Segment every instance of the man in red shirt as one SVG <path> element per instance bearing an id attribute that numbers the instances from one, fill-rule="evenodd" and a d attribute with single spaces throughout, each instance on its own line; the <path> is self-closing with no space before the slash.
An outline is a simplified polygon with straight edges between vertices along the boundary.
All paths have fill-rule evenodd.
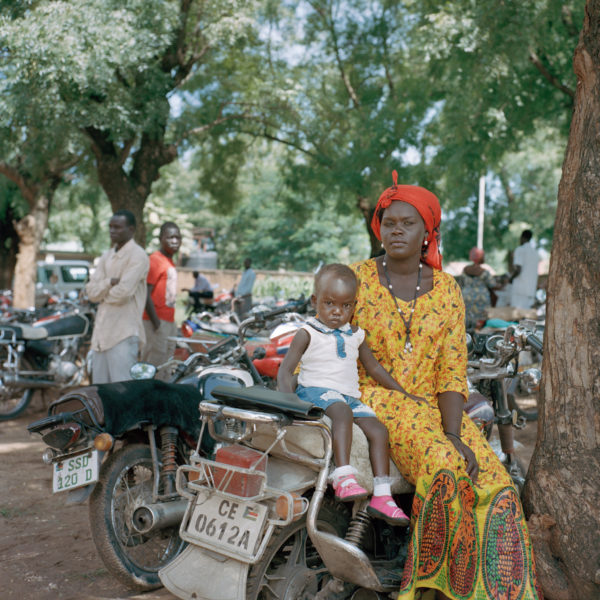
<path id="1" fill-rule="evenodd" d="M 159 237 L 161 249 L 150 255 L 150 266 L 147 279 L 148 292 L 146 302 L 146 309 L 143 316 L 146 336 L 146 343 L 142 352 L 142 360 L 157 366 L 163 364 L 172 357 L 175 349 L 175 342 L 167 338 L 176 336 L 177 332 L 175 321 L 175 306 L 177 287 L 177 273 L 172 257 L 179 250 L 181 243 L 181 235 L 178 226 L 172 222 L 165 222 L 161 227 Z"/>

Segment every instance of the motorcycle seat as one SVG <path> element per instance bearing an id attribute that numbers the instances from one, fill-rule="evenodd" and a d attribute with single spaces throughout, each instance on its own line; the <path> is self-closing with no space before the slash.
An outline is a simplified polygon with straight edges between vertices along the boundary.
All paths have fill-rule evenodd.
<path id="1" fill-rule="evenodd" d="M 293 418 L 311 419 L 319 419 L 325 411 L 312 403 L 302 400 L 295 393 L 285 393 L 269 389 L 259 385 L 243 388 L 220 385 L 212 389 L 212 396 L 216 399 L 234 407 L 252 410 L 259 410 L 272 413 L 282 413 Z"/>
<path id="2" fill-rule="evenodd" d="M 9 341 L 14 337 L 21 340 L 40 340 L 48 337 L 48 330 L 44 327 L 36 327 L 24 324 L 20 324 L 18 325 L 4 325 L 0 330 L 0 340 Z"/>

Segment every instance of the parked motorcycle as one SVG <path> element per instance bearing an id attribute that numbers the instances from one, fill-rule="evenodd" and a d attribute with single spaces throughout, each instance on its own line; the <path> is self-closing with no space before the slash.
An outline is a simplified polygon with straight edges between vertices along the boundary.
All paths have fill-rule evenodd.
<path id="1" fill-rule="evenodd" d="M 0 421 L 14 418 L 21 414 L 29 404 L 36 389 L 58 388 L 62 389 L 79 385 L 87 374 L 86 358 L 92 331 L 95 311 L 90 304 L 84 306 L 68 300 L 63 300 L 51 309 L 31 311 L 17 311 L 12 319 L 0 323 Z"/>
<path id="2" fill-rule="evenodd" d="M 67 492 L 69 503 L 81 503 L 89 498 L 89 514 L 92 537 L 101 558 L 109 571 L 128 587 L 144 590 L 160 587 L 158 571 L 177 556 L 186 543 L 178 535 L 179 524 L 187 504 L 175 490 L 175 474 L 178 466 L 186 464 L 193 449 L 204 455 L 211 450 L 214 442 L 201 434 L 198 407 L 200 401 L 212 398 L 212 389 L 219 385 L 242 387 L 262 381 L 243 345 L 234 337 L 212 344 L 206 352 L 192 354 L 184 361 L 171 360 L 174 370 L 169 382 L 143 379 L 80 388 L 65 395 L 50 405 L 47 417 L 28 425 L 28 431 L 41 435 L 48 448 L 42 457 L 53 468 L 53 493 Z M 145 362 L 132 366 L 132 375 L 140 378 L 153 376 L 157 369 Z M 286 308 L 250 318 L 252 323 L 282 314 Z"/>
<path id="3" fill-rule="evenodd" d="M 277 374 L 280 365 L 297 330 L 305 320 L 304 315 L 309 301 L 302 299 L 288 301 L 285 305 L 273 310 L 255 311 L 241 323 L 236 318 L 229 320 L 227 332 L 223 329 L 216 331 L 212 328 L 214 324 L 207 327 L 200 327 L 192 318 L 183 322 L 181 327 L 183 336 L 188 339 L 200 332 L 221 337 L 236 339 L 238 348 L 236 357 L 245 349 L 246 353 L 251 353 L 251 361 L 262 379 L 258 379 L 257 383 L 263 382 L 270 387 L 275 387 Z M 249 362 L 246 356 L 244 364 Z"/>
<path id="4" fill-rule="evenodd" d="M 543 341 L 535 334 L 535 322 L 523 321 L 518 325 L 509 325 L 502 334 L 477 334 L 475 338 L 469 334 L 466 339 L 469 355 L 467 374 L 470 391 L 483 395 L 489 404 L 480 401 L 477 407 L 470 407 L 468 411 L 489 440 L 495 423 L 497 425 L 500 448 L 499 457 L 509 472 L 517 488 L 521 493 L 525 480 L 526 470 L 516 455 L 514 445 L 514 430 L 524 428 L 527 420 L 516 399 L 518 394 L 535 394 L 540 386 L 541 372 L 537 369 L 519 370 L 519 357 L 522 352 L 535 351 L 541 355 L 543 351 Z"/>
<path id="5" fill-rule="evenodd" d="M 189 544 L 179 557 L 159 572 L 160 579 L 172 594 L 185 600 L 309 600 L 343 600 L 388 597 L 398 590 L 408 546 L 408 531 L 370 518 L 366 511 L 368 501 L 358 501 L 351 513 L 346 506 L 335 503 L 331 489 L 327 487 L 332 455 L 332 438 L 328 424 L 321 419 L 322 411 L 290 394 L 284 394 L 256 386 L 242 389 L 220 386 L 213 390 L 214 401 L 200 403 L 202 426 L 217 443 L 215 455 L 207 457 L 195 451 L 189 464 L 178 468 L 176 487 L 188 503 L 180 528 L 180 536 Z M 515 375 L 509 366 L 515 355 L 529 346 L 541 351 L 541 341 L 523 325 L 507 328 L 505 334 L 487 345 L 492 356 L 470 360 L 470 378 L 482 386 L 489 385 L 493 392 L 495 419 L 501 432 L 520 420 L 506 409 L 505 380 Z M 354 427 L 351 461 L 360 474 L 360 485 L 372 491 L 372 478 L 368 460 L 368 446 L 359 429 Z M 412 489 L 393 467 L 392 474 L 396 477 L 395 494 L 410 493 Z M 223 576 L 218 579 L 197 575 L 218 571 Z"/>
<path id="6" fill-rule="evenodd" d="M 231 290 L 222 290 L 210 297 L 205 296 L 200 293 L 192 291 L 188 289 L 188 298 L 186 304 L 186 319 L 195 314 L 215 314 L 215 315 L 227 313 L 231 308 L 231 303 L 233 298 L 233 294 Z"/>
<path id="7" fill-rule="evenodd" d="M 190 463 L 178 469 L 176 486 L 188 503 L 180 528 L 180 535 L 189 545 L 175 560 L 159 572 L 163 584 L 176 596 L 187 600 L 330 599 L 350 599 L 359 588 L 389 593 L 398 588 L 408 544 L 407 531 L 370 518 L 366 512 L 368 501 L 359 501 L 353 515 L 345 505 L 335 503 L 331 490 L 327 487 L 332 455 L 331 429 L 322 419 L 322 410 L 294 396 L 256 386 L 237 390 L 221 385 L 212 391 L 217 402 L 201 402 L 200 409 L 203 426 L 217 442 L 216 454 L 210 459 L 195 451 Z M 359 467 L 361 484 L 372 490 L 372 477 L 368 459 L 368 446 L 363 434 L 355 427 L 351 463 Z M 393 469 L 397 482 L 394 493 L 412 492 L 412 488 Z M 198 575 L 218 571 L 219 579 Z"/>

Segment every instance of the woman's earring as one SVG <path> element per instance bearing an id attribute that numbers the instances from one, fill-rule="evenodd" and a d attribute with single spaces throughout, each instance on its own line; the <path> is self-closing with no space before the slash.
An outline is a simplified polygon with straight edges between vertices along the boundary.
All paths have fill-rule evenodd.
<path id="1" fill-rule="evenodd" d="M 423 244 L 425 247 L 428 246 L 428 240 L 424 240 Z"/>

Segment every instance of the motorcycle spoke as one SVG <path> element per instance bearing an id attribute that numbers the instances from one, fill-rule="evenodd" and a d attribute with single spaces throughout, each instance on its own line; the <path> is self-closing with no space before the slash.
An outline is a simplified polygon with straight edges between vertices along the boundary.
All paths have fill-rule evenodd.
<path id="1" fill-rule="evenodd" d="M 143 504 L 152 501 L 153 474 L 149 464 L 138 464 L 132 466 L 124 472 L 116 483 L 113 497 L 114 509 L 113 513 L 114 527 L 123 550 L 132 562 L 141 568 L 158 570 L 179 548 L 180 542 L 178 535 L 178 527 L 170 528 L 142 534 L 136 531 L 132 522 L 134 511 Z"/>

